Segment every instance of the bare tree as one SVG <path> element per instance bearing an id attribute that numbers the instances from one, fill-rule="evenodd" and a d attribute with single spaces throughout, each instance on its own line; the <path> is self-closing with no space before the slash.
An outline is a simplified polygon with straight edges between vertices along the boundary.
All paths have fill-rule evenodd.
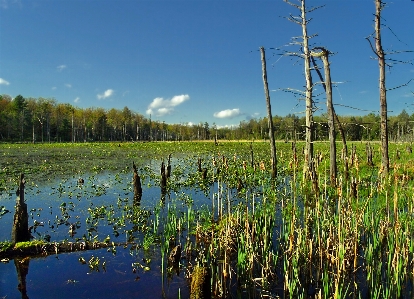
<path id="1" fill-rule="evenodd" d="M 381 116 L 380 125 L 381 155 L 381 169 L 384 175 L 388 174 L 389 170 L 388 138 L 387 99 L 387 95 L 385 71 L 386 65 L 390 66 L 386 61 L 386 54 L 383 50 L 381 34 L 382 21 L 381 13 L 386 4 L 381 0 L 375 0 L 375 14 L 374 16 L 375 20 L 374 24 L 375 32 L 366 38 L 369 41 L 371 48 L 375 54 L 378 61 L 379 71 L 379 80 L 380 118 Z M 370 39 L 374 34 L 375 50 Z M 397 51 L 399 52 L 386 53 L 388 54 L 393 54 L 405 52 L 412 52 L 410 51 Z M 410 81 L 400 86 L 393 88 L 394 89 L 408 85 Z M 402 62 L 401 60 L 396 62 Z"/>
<path id="2" fill-rule="evenodd" d="M 276 149 L 274 137 L 274 130 L 271 109 L 270 96 L 269 94 L 267 78 L 266 64 L 265 51 L 263 47 L 261 47 L 260 50 L 261 54 L 262 68 L 263 77 L 264 89 L 267 107 L 268 118 L 269 136 L 271 148 L 272 170 L 272 178 L 275 178 L 277 174 L 277 162 Z"/>
<path id="3" fill-rule="evenodd" d="M 332 87 L 330 71 L 329 54 L 331 53 L 323 47 L 318 47 L 314 50 L 320 50 L 320 52 L 311 52 L 312 58 L 313 63 L 314 61 L 313 57 L 318 57 L 322 60 L 324 67 L 325 79 L 323 79 L 318 68 L 315 67 L 321 79 L 324 88 L 326 93 L 327 106 L 328 120 L 329 136 L 330 146 L 330 176 L 331 186 L 336 184 L 337 171 L 336 156 L 336 142 L 335 121 L 334 117 L 335 113 L 333 106 L 332 95 Z"/>
<path id="4" fill-rule="evenodd" d="M 313 120 L 313 99 L 312 95 L 313 91 L 313 87 L 310 64 L 311 62 L 311 54 L 309 48 L 309 39 L 314 36 L 308 36 L 307 29 L 307 24 L 311 21 L 307 19 L 306 14 L 316 9 L 315 7 L 308 10 L 306 8 L 305 0 L 300 0 L 300 5 L 292 3 L 288 0 L 283 1 L 300 10 L 300 15 L 296 16 L 290 15 L 287 19 L 301 26 L 302 30 L 302 41 L 297 41 L 294 37 L 295 44 L 299 44 L 303 52 L 302 54 L 294 53 L 290 53 L 287 55 L 294 55 L 303 57 L 304 61 L 306 86 L 305 93 L 305 103 L 306 107 L 305 122 L 305 138 L 306 142 L 305 149 L 305 159 L 304 170 L 307 172 L 311 171 L 313 167 L 313 131 L 314 127 Z"/>
<path id="5" fill-rule="evenodd" d="M 378 59 L 379 71 L 379 80 L 380 102 L 380 112 L 381 120 L 380 124 L 381 130 L 380 136 L 381 142 L 381 167 L 386 175 L 389 170 L 388 140 L 388 133 L 387 110 L 386 85 L 385 84 L 385 54 L 382 47 L 381 34 L 381 12 L 384 6 L 382 0 L 375 0 L 375 6 L 376 10 L 375 15 L 375 42 L 376 54 Z"/>

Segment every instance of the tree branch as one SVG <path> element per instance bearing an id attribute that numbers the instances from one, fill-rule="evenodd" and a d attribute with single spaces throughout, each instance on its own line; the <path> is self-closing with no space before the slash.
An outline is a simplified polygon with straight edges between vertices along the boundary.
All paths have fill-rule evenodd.
<path id="1" fill-rule="evenodd" d="M 388 91 L 389 91 L 397 89 L 408 85 L 413 79 L 410 79 L 408 82 L 399 86 L 388 89 L 385 90 Z"/>

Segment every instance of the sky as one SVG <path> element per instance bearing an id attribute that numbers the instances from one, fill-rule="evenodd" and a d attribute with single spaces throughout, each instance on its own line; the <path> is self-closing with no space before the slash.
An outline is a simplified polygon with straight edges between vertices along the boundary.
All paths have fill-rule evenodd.
<path id="1" fill-rule="evenodd" d="M 299 16 L 299 10 L 280 0 L 54 0 L 0 0 L 0 94 L 14 96 L 53 98 L 59 103 L 68 103 L 81 108 L 97 107 L 122 109 L 126 106 L 133 111 L 166 123 L 194 124 L 207 122 L 219 126 L 237 126 L 240 122 L 267 116 L 259 48 L 263 46 L 266 52 L 267 74 L 273 115 L 284 116 L 288 114 L 304 115 L 305 105 L 301 97 L 287 89 L 303 90 L 305 86 L 303 60 L 285 53 L 301 51 L 297 45 L 292 45 L 292 37 L 301 36 L 301 27 L 286 19 L 290 15 Z M 375 8 L 373 0 L 307 0 L 308 8 L 324 6 L 309 13 L 308 35 L 317 35 L 310 40 L 312 46 L 323 46 L 335 54 L 330 56 L 331 75 L 334 82 L 333 97 L 338 115 L 360 115 L 379 112 L 378 63 L 366 37 L 373 33 L 373 15 Z M 386 52 L 414 50 L 414 1 L 406 0 L 388 1 L 382 14 L 385 25 L 382 32 L 383 47 Z M 387 88 L 391 89 L 404 84 L 413 79 L 407 86 L 389 91 L 387 97 L 389 114 L 398 114 L 404 109 L 410 114 L 414 113 L 414 64 L 398 63 L 387 69 Z M 326 101 L 321 84 L 316 84 L 314 93 L 318 114 L 326 112 Z M 392 59 L 407 62 L 414 59 L 414 53 L 401 53 L 387 56 Z M 320 81 L 314 73 L 314 82 Z"/>

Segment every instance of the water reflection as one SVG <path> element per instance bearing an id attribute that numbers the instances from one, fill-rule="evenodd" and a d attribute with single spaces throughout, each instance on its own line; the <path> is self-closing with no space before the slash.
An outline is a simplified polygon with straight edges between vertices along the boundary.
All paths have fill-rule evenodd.
<path id="1" fill-rule="evenodd" d="M 25 258 L 21 259 L 15 258 L 14 261 L 15 266 L 17 274 L 18 282 L 18 287 L 17 287 L 21 294 L 21 298 L 24 299 L 28 299 L 27 290 L 26 277 L 29 271 L 29 266 L 30 260 L 29 258 Z"/>

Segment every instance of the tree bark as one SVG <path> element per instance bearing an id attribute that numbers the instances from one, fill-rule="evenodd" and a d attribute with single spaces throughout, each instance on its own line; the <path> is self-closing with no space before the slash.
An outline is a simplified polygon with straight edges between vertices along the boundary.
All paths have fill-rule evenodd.
<path id="1" fill-rule="evenodd" d="M 306 107 L 305 122 L 306 127 L 305 130 L 305 138 L 306 142 L 305 153 L 305 166 L 308 172 L 312 168 L 313 152 L 313 105 L 312 97 L 313 87 L 311 72 L 310 63 L 311 57 L 308 44 L 307 25 L 308 21 L 306 18 L 306 9 L 305 0 L 301 0 L 301 20 L 303 43 L 305 74 L 306 85 L 305 98 Z"/>
<path id="2" fill-rule="evenodd" d="M 266 100 L 268 119 L 269 135 L 271 150 L 272 172 L 272 178 L 275 178 L 277 174 L 277 164 L 276 147 L 274 137 L 274 130 L 272 116 L 270 98 L 268 87 L 267 77 L 266 64 L 265 51 L 263 47 L 261 47 L 260 50 L 261 54 L 262 66 L 263 79 L 265 96 Z"/>
<path id="3" fill-rule="evenodd" d="M 330 175 L 331 185 L 336 185 L 337 172 L 336 157 L 336 134 L 334 124 L 335 124 L 334 119 L 334 115 L 332 97 L 332 88 L 330 72 L 329 56 L 329 52 L 324 49 L 321 58 L 323 62 L 324 66 L 325 77 L 326 97 L 327 101 L 328 123 L 329 130 L 330 150 Z"/>
<path id="4" fill-rule="evenodd" d="M 388 138 L 387 108 L 386 90 L 385 79 L 385 54 L 382 47 L 381 38 L 381 13 L 383 6 L 382 0 L 376 0 L 375 3 L 376 10 L 375 17 L 375 33 L 376 37 L 375 39 L 376 53 L 378 58 L 379 70 L 379 82 L 380 104 L 380 114 L 381 118 L 380 125 L 381 130 L 380 134 L 381 142 L 381 168 L 384 175 L 388 174 L 389 170 Z"/>

